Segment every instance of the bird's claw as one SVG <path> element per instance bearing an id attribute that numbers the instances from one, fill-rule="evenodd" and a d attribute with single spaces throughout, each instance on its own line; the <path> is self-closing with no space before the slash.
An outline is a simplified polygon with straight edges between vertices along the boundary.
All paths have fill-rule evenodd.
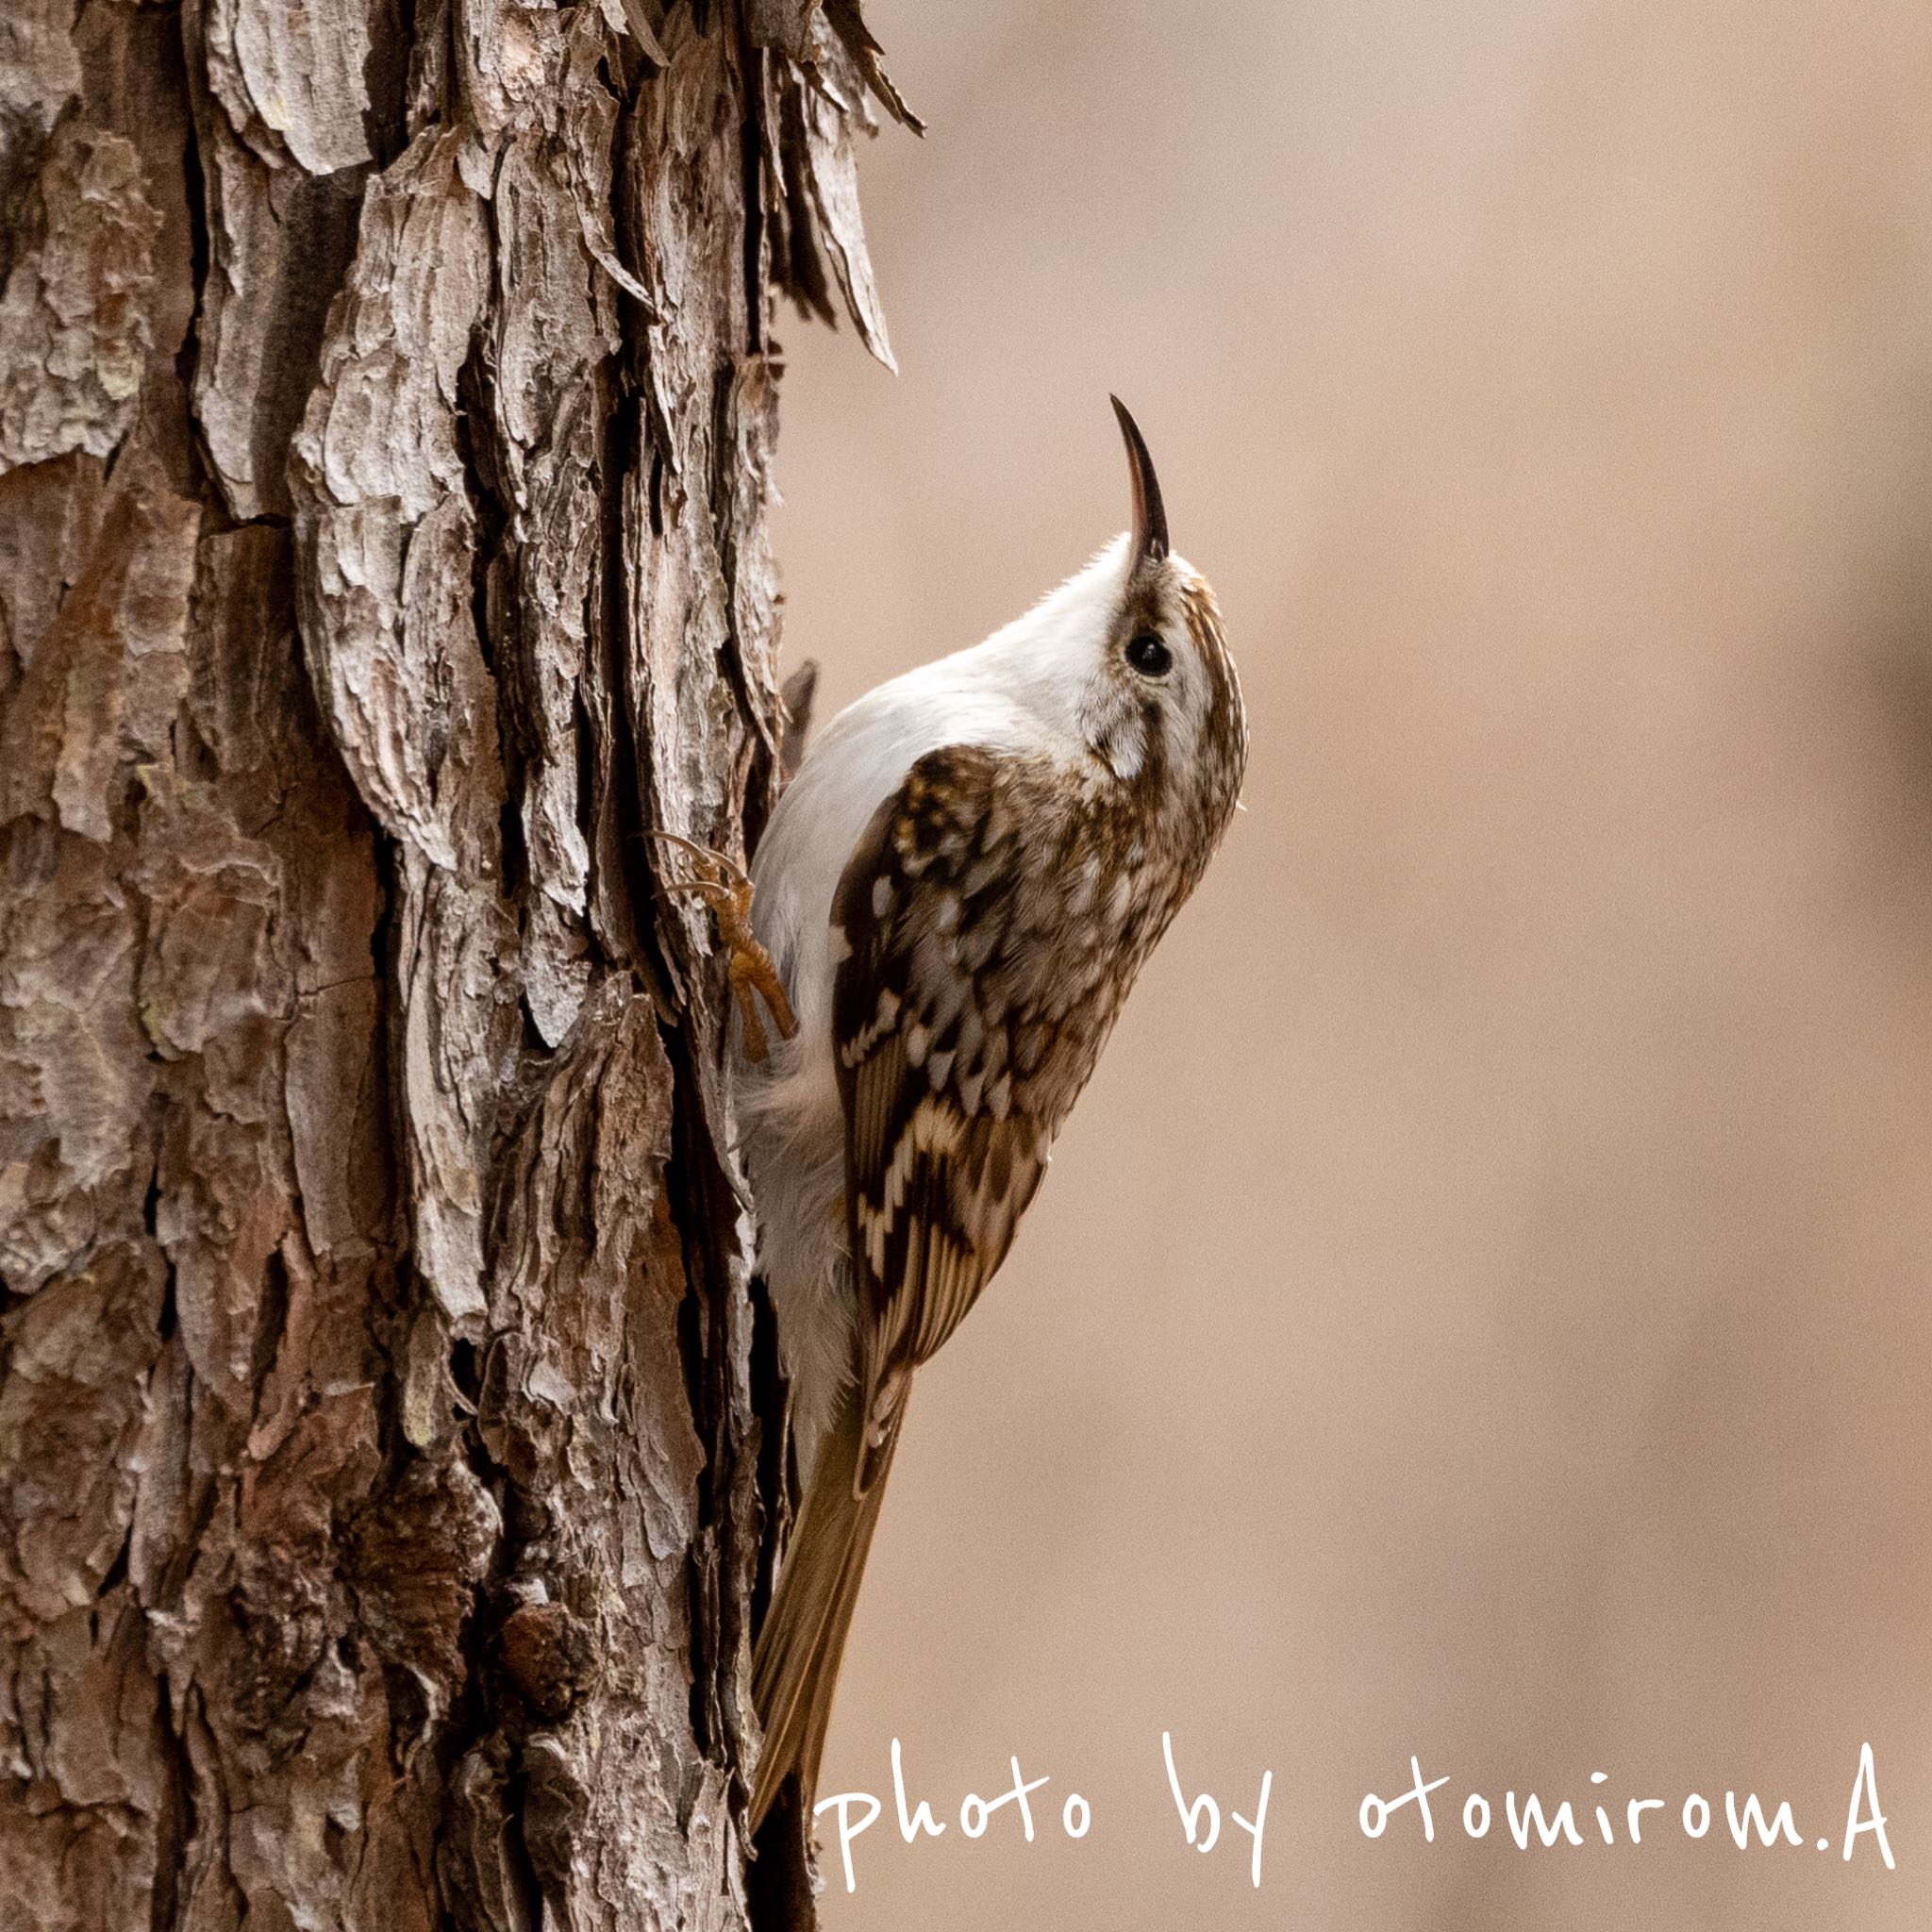
<path id="1" fill-rule="evenodd" d="M 667 892 L 688 892 L 700 898 L 712 908 L 728 955 L 727 978 L 742 1022 L 742 1049 L 746 1061 L 761 1065 L 769 1056 L 769 1041 L 758 1002 L 761 996 L 782 1039 L 791 1039 L 798 1024 L 775 964 L 750 926 L 754 886 L 745 872 L 727 857 L 674 832 L 654 828 L 651 835 L 675 850 L 690 864 L 691 875 L 664 879 Z"/>

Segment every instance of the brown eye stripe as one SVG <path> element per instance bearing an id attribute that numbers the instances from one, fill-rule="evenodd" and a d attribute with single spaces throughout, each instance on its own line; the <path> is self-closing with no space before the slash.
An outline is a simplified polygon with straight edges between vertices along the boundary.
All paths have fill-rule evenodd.
<path id="1" fill-rule="evenodd" d="M 1212 592 L 1205 580 L 1191 575 L 1182 582 L 1180 593 L 1185 625 L 1208 674 L 1210 695 L 1208 741 L 1222 747 L 1231 762 L 1237 786 L 1245 763 L 1248 745 L 1247 724 L 1237 675 L 1224 640 L 1220 613 Z"/>

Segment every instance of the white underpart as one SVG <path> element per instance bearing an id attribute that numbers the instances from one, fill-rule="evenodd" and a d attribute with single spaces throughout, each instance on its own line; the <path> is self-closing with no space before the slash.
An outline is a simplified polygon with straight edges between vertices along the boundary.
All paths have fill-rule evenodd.
<path id="1" fill-rule="evenodd" d="M 834 894 L 856 845 L 876 810 L 923 755 L 946 745 L 972 743 L 998 752 L 1044 754 L 1070 767 L 1093 757 L 1082 712 L 1127 580 L 1125 536 L 1105 547 L 1085 569 L 984 642 L 912 671 L 869 691 L 817 731 L 764 833 L 754 865 L 754 925 L 786 982 L 800 1025 L 794 1040 L 779 1044 L 766 1069 L 741 1066 L 737 1091 L 749 1169 L 761 1224 L 760 1265 L 774 1296 L 788 1374 L 793 1379 L 801 1468 L 808 1473 L 818 1441 L 856 1368 L 856 1305 L 846 1250 L 843 1127 L 832 1035 L 832 982 L 843 941 L 830 924 Z M 1137 744 L 1115 757 L 1116 768 L 1139 762 Z"/>

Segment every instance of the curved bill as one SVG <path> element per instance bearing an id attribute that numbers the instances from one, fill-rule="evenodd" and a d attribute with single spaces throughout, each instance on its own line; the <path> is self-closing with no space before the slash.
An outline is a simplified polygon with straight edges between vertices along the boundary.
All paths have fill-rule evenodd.
<path id="1" fill-rule="evenodd" d="M 1169 553 L 1169 540 L 1163 502 L 1150 455 L 1137 424 L 1118 396 L 1109 397 L 1119 421 L 1129 459 L 1132 504 L 1131 553 L 1135 558 L 1164 558 Z"/>

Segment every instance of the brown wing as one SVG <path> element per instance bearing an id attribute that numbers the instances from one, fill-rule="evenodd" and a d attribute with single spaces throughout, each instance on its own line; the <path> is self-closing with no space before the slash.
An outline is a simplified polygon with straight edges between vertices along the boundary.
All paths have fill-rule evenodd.
<path id="1" fill-rule="evenodd" d="M 846 1126 L 849 1231 L 859 1307 L 859 1389 L 864 1432 L 854 1493 L 864 1496 L 891 1443 L 910 1374 L 947 1340 L 1005 1257 L 1018 1222 L 1039 1185 L 1056 1123 L 1030 1111 L 1009 1065 L 1016 1000 L 1007 905 L 1014 891 L 1014 842 L 1025 833 L 997 791 L 995 760 L 974 747 L 952 747 L 920 759 L 898 792 L 882 805 L 848 863 L 834 906 L 848 951 L 836 969 L 833 1015 Z"/>

